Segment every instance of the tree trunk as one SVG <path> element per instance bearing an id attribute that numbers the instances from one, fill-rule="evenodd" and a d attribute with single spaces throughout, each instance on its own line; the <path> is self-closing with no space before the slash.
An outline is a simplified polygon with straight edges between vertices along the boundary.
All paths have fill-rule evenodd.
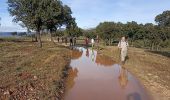
<path id="1" fill-rule="evenodd" d="M 39 42 L 38 41 L 37 37 L 39 36 L 35 35 L 34 34 L 35 38 L 35 42 Z"/>
<path id="2" fill-rule="evenodd" d="M 39 46 L 40 47 L 42 47 L 41 35 L 39 30 L 37 31 L 37 35 Z"/>
<path id="3" fill-rule="evenodd" d="M 105 42 L 104 40 L 105 43 L 105 47 L 107 44 L 107 40 L 105 38 Z"/>
<path id="4" fill-rule="evenodd" d="M 143 45 L 145 49 L 146 45 L 146 39 L 144 37 L 143 41 L 144 45 Z"/>
<path id="5" fill-rule="evenodd" d="M 161 50 L 160 49 L 160 42 L 157 46 L 157 51 Z"/>
<path id="6" fill-rule="evenodd" d="M 133 39 L 131 39 L 131 46 L 134 47 L 133 44 Z"/>
<path id="7" fill-rule="evenodd" d="M 34 42 L 34 40 L 33 37 L 34 39 L 33 35 L 31 35 L 32 39 L 32 42 Z"/>
<path id="8" fill-rule="evenodd" d="M 151 49 L 153 52 L 154 48 L 154 43 L 152 43 L 151 45 Z"/>
<path id="9" fill-rule="evenodd" d="M 50 30 L 50 34 L 51 42 L 53 42 L 55 44 L 52 34 L 52 30 Z"/>
<path id="10" fill-rule="evenodd" d="M 156 51 L 159 51 L 159 45 L 157 45 Z"/>
<path id="11" fill-rule="evenodd" d="M 111 39 L 109 37 L 109 46 L 111 45 L 111 41 L 110 43 Z"/>
<path id="12" fill-rule="evenodd" d="M 37 33 L 33 35 L 35 39 L 35 42 L 38 42 L 38 34 Z"/>
<path id="13" fill-rule="evenodd" d="M 112 39 L 110 37 L 110 47 L 112 44 Z"/>

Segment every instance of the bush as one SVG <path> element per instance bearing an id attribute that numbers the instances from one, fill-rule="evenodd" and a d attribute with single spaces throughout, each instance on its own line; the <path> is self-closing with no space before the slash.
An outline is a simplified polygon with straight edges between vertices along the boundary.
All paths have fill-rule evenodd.
<path id="1" fill-rule="evenodd" d="M 144 46 L 144 42 L 141 40 L 136 40 L 135 42 L 134 40 L 133 46 L 139 48 L 143 48 Z"/>
<path id="2" fill-rule="evenodd" d="M 167 40 L 163 42 L 159 45 L 163 48 L 165 48 L 170 47 L 170 40 Z"/>

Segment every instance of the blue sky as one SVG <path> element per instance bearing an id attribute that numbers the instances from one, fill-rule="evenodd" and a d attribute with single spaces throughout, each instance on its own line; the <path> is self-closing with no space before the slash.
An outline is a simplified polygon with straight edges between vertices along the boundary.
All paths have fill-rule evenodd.
<path id="1" fill-rule="evenodd" d="M 139 23 L 155 23 L 154 20 L 155 16 L 161 13 L 166 10 L 170 10 L 170 0 L 62 0 L 64 4 L 66 4 L 70 6 L 73 12 L 73 15 L 76 19 L 76 21 L 79 27 L 84 28 L 91 28 L 97 26 L 100 22 L 109 21 L 121 22 L 125 23 L 128 21 L 136 21 Z M 0 11 L 1 23 L 0 32 L 5 31 L 22 31 L 26 30 L 22 28 L 17 24 L 12 22 L 12 18 L 9 14 L 7 10 L 7 3 L 6 5 L 7 0 L 0 0 Z"/>

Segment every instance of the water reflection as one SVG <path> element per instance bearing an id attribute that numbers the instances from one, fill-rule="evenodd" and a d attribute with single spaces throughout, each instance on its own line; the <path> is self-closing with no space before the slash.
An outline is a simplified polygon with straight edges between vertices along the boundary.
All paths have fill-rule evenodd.
<path id="1" fill-rule="evenodd" d="M 89 57 L 89 49 L 87 47 L 86 52 L 86 57 Z"/>
<path id="2" fill-rule="evenodd" d="M 72 67 L 69 71 L 69 75 L 67 80 L 66 89 L 64 100 L 152 100 L 144 88 L 135 77 L 131 74 L 124 68 L 119 65 L 120 64 L 115 64 L 115 62 L 108 57 L 101 55 L 97 54 L 97 51 L 89 49 L 81 48 L 76 48 L 72 53 L 73 55 L 70 66 L 72 66 Z M 108 67 L 105 66 L 110 66 Z"/>
<path id="3" fill-rule="evenodd" d="M 71 59 L 75 59 L 73 60 L 78 59 L 82 56 L 83 52 L 82 50 L 77 48 L 73 48 L 73 50 L 71 52 Z"/>
<path id="4" fill-rule="evenodd" d="M 110 57 L 98 54 L 97 53 L 96 61 L 94 61 L 98 64 L 106 66 L 111 66 L 115 64 L 115 63 Z"/>
<path id="5" fill-rule="evenodd" d="M 119 82 L 121 87 L 124 88 L 127 86 L 128 82 L 128 74 L 127 70 L 123 67 L 120 67 L 120 69 L 119 74 L 120 72 L 119 78 L 118 76 Z"/>
<path id="6" fill-rule="evenodd" d="M 127 100 L 141 100 L 141 98 L 139 94 L 140 93 L 131 93 L 133 94 L 129 94 L 127 97 Z"/>
<path id="7" fill-rule="evenodd" d="M 91 58 L 94 63 L 95 57 L 94 49 L 92 47 L 92 51 Z"/>
<path id="8" fill-rule="evenodd" d="M 71 67 L 71 69 L 69 69 L 69 73 L 68 71 L 69 75 L 66 81 L 67 88 L 66 86 L 67 90 L 68 90 L 72 88 L 74 86 L 75 82 L 74 79 L 75 81 L 75 79 L 78 75 L 78 69 L 76 68 Z"/>

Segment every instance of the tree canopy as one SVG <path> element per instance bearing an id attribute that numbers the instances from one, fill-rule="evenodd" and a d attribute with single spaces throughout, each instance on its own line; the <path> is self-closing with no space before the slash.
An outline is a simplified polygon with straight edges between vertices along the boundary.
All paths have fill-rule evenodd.
<path id="1" fill-rule="evenodd" d="M 158 25 L 162 26 L 166 26 L 170 27 L 170 11 L 168 10 L 166 11 L 163 12 L 163 13 L 156 16 L 155 20 L 158 24 Z"/>
<path id="2" fill-rule="evenodd" d="M 134 21 L 125 23 L 117 22 L 104 22 L 100 23 L 97 27 L 92 30 L 89 31 L 91 32 L 86 31 L 86 34 L 84 34 L 86 37 L 94 35 L 96 36 L 97 35 L 106 43 L 104 44 L 111 45 L 115 41 L 119 41 L 122 36 L 123 36 L 127 37 L 130 42 L 130 43 L 132 46 L 141 47 L 145 47 L 149 48 L 153 50 L 158 50 L 162 47 L 165 47 L 170 46 L 170 11 L 164 11 L 163 13 L 158 15 L 155 18 L 155 22 L 159 25 L 151 24 L 153 23 L 139 24 Z"/>
<path id="3" fill-rule="evenodd" d="M 63 5 L 63 3 L 59 0 L 8 0 L 8 7 L 10 14 L 14 17 L 13 21 L 21 24 L 21 25 L 37 32 L 37 35 L 40 46 L 41 48 L 42 44 L 40 35 L 40 31 L 44 29 L 51 30 L 49 31 L 56 30 L 57 30 L 58 27 L 64 25 L 69 28 L 74 23 L 75 25 L 75 18 L 72 17 L 72 13 L 71 9 L 67 5 Z"/>

